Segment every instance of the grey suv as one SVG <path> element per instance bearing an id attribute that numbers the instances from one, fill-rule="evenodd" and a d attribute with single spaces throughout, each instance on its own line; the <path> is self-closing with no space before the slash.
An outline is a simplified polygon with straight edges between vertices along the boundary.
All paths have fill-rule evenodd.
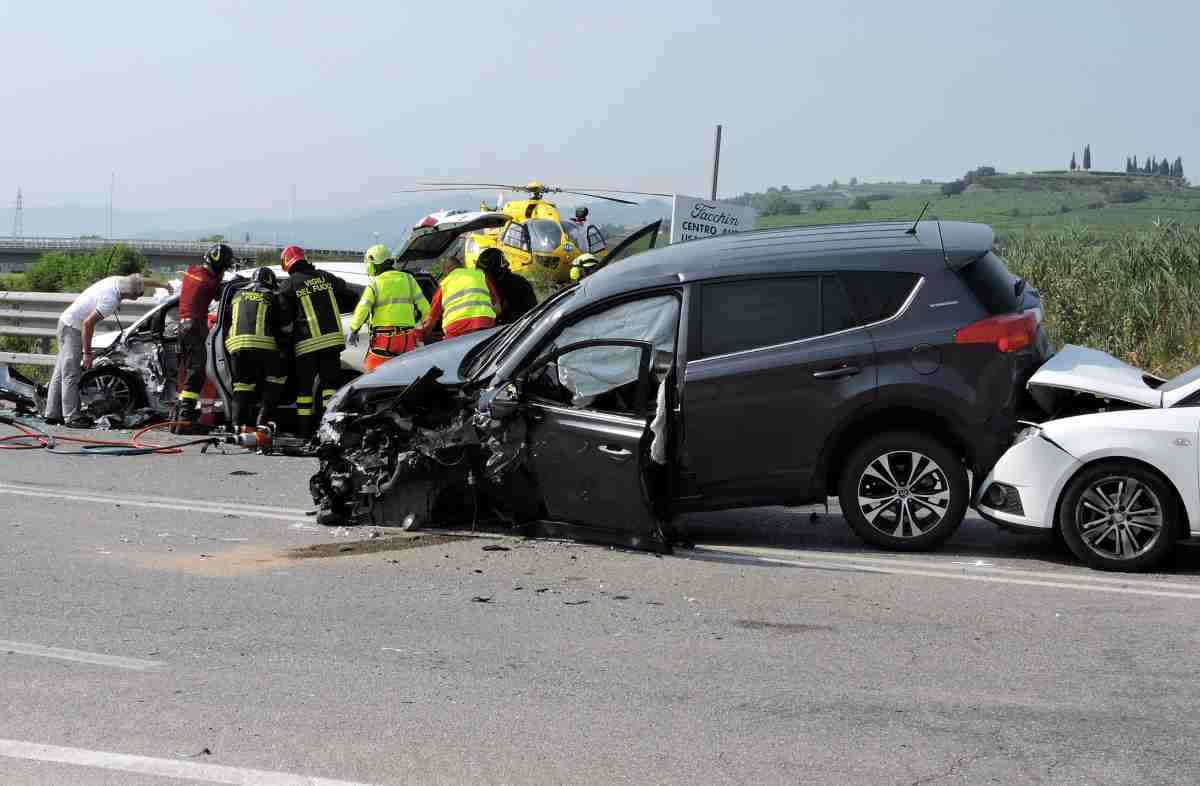
<path id="1" fill-rule="evenodd" d="M 556 295 L 512 326 L 445 341 L 400 357 L 340 390 L 321 422 L 321 468 L 310 485 L 324 523 L 403 524 L 476 520 L 485 516 L 582 537 L 656 548 L 670 544 L 674 518 L 681 512 L 822 501 L 837 495 L 849 524 L 864 540 L 891 549 L 925 549 L 941 543 L 958 528 L 971 498 L 968 472 L 982 478 L 1011 443 L 1028 376 L 1048 357 L 1039 295 L 995 256 L 991 228 L 971 223 L 924 221 L 763 230 L 674 245 L 621 261 Z"/>

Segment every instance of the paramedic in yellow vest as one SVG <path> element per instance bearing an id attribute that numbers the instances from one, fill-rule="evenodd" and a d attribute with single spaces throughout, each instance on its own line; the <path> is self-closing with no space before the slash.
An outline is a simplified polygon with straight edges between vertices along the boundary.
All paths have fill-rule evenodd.
<path id="1" fill-rule="evenodd" d="M 281 255 L 281 264 L 288 277 L 279 287 L 281 305 L 293 317 L 294 369 L 296 384 L 297 429 L 300 436 L 311 436 L 315 428 L 317 410 L 314 393 L 319 389 L 323 408 L 336 391 L 342 380 L 340 354 L 346 348 L 340 314 L 353 308 L 360 295 L 344 281 L 327 271 L 318 270 L 308 261 L 302 248 L 293 245 L 285 248 Z"/>
<path id="2" fill-rule="evenodd" d="M 255 272 L 251 284 L 238 291 L 231 299 L 231 317 L 226 332 L 225 345 L 231 356 L 234 399 L 233 423 L 244 432 L 253 431 L 254 424 L 262 428 L 268 424 L 287 379 L 287 373 L 281 358 L 279 342 L 292 328 L 291 321 L 282 311 L 276 290 L 277 280 L 270 268 L 262 267 Z M 257 418 L 254 417 L 257 402 Z"/>
<path id="3" fill-rule="evenodd" d="M 431 303 L 431 309 L 422 324 L 422 331 L 426 341 L 430 340 L 439 326 L 447 339 L 495 326 L 500 310 L 500 298 L 494 286 L 483 270 L 476 268 L 466 268 L 456 256 L 450 259 L 451 270 L 442 279 Z"/>
<path id="4" fill-rule="evenodd" d="M 390 358 L 418 347 L 418 333 L 413 330 L 419 323 L 422 316 L 430 313 L 431 308 L 413 275 L 395 269 L 384 245 L 378 244 L 369 249 L 364 256 L 366 271 L 371 280 L 363 292 L 349 325 L 348 343 L 354 347 L 359 343 L 358 332 L 369 320 L 371 337 L 364 365 L 366 374 Z"/>

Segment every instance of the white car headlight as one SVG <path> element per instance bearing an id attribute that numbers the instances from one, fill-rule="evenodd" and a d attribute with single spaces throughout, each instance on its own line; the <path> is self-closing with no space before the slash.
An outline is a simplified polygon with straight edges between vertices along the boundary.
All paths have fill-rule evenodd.
<path id="1" fill-rule="evenodd" d="M 339 441 L 343 427 L 343 423 L 347 416 L 346 412 L 331 412 L 327 411 L 322 417 L 317 432 L 317 438 L 319 443 L 334 443 Z"/>

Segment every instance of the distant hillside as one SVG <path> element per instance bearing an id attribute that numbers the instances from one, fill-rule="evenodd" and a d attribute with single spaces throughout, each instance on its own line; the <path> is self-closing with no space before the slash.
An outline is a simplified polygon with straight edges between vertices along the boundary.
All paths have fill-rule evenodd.
<path id="1" fill-rule="evenodd" d="M 760 202 L 771 198 L 775 211 L 760 211 L 759 227 L 897 219 L 915 219 L 927 201 L 931 204 L 927 216 L 946 219 L 971 220 L 989 223 L 1002 236 L 1026 229 L 1075 223 L 1094 227 L 1102 234 L 1117 233 L 1128 227 L 1146 225 L 1158 218 L 1200 225 L 1200 189 L 1188 187 L 1183 179 L 1138 174 L 1065 172 L 1001 174 L 972 178 L 961 193 L 950 195 L 942 193 L 944 184 L 927 181 L 922 184 L 860 184 L 832 189 L 764 192 L 740 197 Z M 780 213 L 780 194 L 794 206 Z"/>

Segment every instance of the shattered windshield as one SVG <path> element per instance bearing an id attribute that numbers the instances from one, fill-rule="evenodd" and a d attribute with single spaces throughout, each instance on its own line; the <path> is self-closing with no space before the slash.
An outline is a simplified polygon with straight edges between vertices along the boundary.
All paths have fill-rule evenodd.
<path id="1" fill-rule="evenodd" d="M 494 336 L 489 346 L 474 359 L 465 371 L 464 377 L 471 378 L 478 376 L 487 376 L 495 372 L 497 366 L 509 348 L 526 335 L 533 322 L 556 305 L 566 302 L 576 291 L 574 287 L 564 290 L 548 298 L 517 321 Z"/>
<path id="2" fill-rule="evenodd" d="M 557 222 L 547 219 L 533 219 L 526 223 L 529 233 L 532 250 L 536 252 L 552 252 L 558 248 L 562 239 L 562 228 Z"/>
<path id="3" fill-rule="evenodd" d="M 1158 388 L 1159 391 L 1165 393 L 1171 392 L 1192 384 L 1200 379 L 1200 366 L 1199 366 L 1188 371 L 1173 378 Z"/>

